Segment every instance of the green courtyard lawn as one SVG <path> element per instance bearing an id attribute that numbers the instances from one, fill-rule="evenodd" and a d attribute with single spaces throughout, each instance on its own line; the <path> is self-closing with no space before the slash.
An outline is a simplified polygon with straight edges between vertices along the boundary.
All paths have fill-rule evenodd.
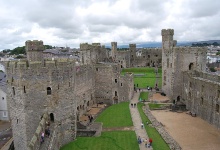
<path id="1" fill-rule="evenodd" d="M 155 87 L 155 83 L 156 79 L 155 69 L 154 68 L 144 67 L 141 67 L 137 68 L 126 68 L 122 70 L 121 74 L 123 75 L 127 72 L 132 72 L 134 75 L 134 83 L 137 88 L 147 88 L 147 86 L 149 86 L 153 88 Z M 159 77 L 161 78 L 161 68 L 158 69 Z M 160 80 L 162 79 L 160 79 L 159 79 L 159 84 L 158 82 L 159 89 L 161 86 Z M 137 85 L 138 83 L 138 87 Z"/>
<path id="2" fill-rule="evenodd" d="M 154 109 L 161 108 L 161 107 L 167 105 L 165 104 L 160 104 L 150 103 L 148 104 L 150 109 Z"/>
<path id="3" fill-rule="evenodd" d="M 104 128 L 107 127 L 118 127 L 133 126 L 133 122 L 132 121 L 130 112 L 129 107 L 129 102 L 121 102 L 123 103 L 115 104 L 109 107 L 100 114 L 95 121 L 96 122 L 102 122 Z"/>
<path id="4" fill-rule="evenodd" d="M 145 105 L 142 103 L 138 103 L 138 108 L 143 124 L 144 122 L 145 128 L 145 129 L 150 139 L 151 137 L 153 141 L 152 145 L 154 150 L 170 150 L 169 147 L 158 132 L 155 128 L 145 124 L 147 123 L 145 122 L 151 123 L 151 122 L 145 114 L 142 109 L 142 107 Z"/>
<path id="5" fill-rule="evenodd" d="M 61 150 L 139 150 L 139 145 L 138 147 L 137 139 L 136 135 L 134 131 L 111 131 L 109 132 L 102 132 L 101 136 L 99 137 L 78 137 L 77 140 L 74 141 L 62 147 Z"/>
<path id="6" fill-rule="evenodd" d="M 141 100 L 148 100 L 148 92 L 141 92 L 139 97 L 139 101 L 141 97 Z"/>

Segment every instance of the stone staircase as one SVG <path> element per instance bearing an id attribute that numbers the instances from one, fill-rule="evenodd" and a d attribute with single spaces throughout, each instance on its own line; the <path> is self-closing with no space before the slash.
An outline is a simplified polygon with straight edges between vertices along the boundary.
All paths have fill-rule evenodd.
<path id="1" fill-rule="evenodd" d="M 48 138 L 45 134 L 44 142 L 40 145 L 40 150 L 48 150 L 49 148 L 50 143 L 53 135 L 52 136 L 54 129 L 54 125 L 52 122 L 50 125 L 50 135 Z"/>

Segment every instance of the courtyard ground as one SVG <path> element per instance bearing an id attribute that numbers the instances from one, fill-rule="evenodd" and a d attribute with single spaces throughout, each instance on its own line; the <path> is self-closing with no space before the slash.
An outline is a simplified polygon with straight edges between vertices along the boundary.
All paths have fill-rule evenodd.
<path id="1" fill-rule="evenodd" d="M 193 117 L 189 115 L 184 112 L 182 113 L 172 112 L 168 110 L 155 110 L 150 112 L 156 117 L 156 119 L 164 125 L 164 127 L 168 132 L 180 145 L 183 149 L 184 150 L 219 150 L 220 148 L 220 132 L 217 128 L 198 117 Z"/>

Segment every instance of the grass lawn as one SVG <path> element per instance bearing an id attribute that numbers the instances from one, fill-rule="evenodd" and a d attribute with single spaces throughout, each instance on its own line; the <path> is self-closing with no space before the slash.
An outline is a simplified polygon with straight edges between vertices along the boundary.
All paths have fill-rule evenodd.
<path id="1" fill-rule="evenodd" d="M 152 145 L 154 150 L 170 150 L 169 147 L 158 132 L 155 128 L 145 124 L 147 123 L 145 122 L 151 123 L 150 121 L 145 114 L 142 109 L 142 108 L 144 104 L 142 103 L 138 103 L 138 108 L 143 124 L 144 122 L 145 128 L 145 129 L 149 137 L 152 138 L 153 142 Z"/>
<path id="2" fill-rule="evenodd" d="M 148 100 L 148 92 L 141 92 L 139 98 L 140 99 L 141 98 L 143 100 Z"/>
<path id="3" fill-rule="evenodd" d="M 160 108 L 166 104 L 158 104 L 150 103 L 148 104 L 150 109 L 153 109 Z"/>
<path id="4" fill-rule="evenodd" d="M 129 107 L 129 102 L 121 102 L 123 103 L 115 104 L 109 107 L 100 114 L 95 121 L 96 122 L 101 122 L 103 123 L 103 127 L 118 127 L 133 126 L 133 122 L 132 121 L 130 112 Z"/>
<path id="5" fill-rule="evenodd" d="M 75 141 L 68 144 L 62 147 L 61 150 L 139 150 L 139 145 L 138 147 L 137 139 L 136 135 L 134 131 L 112 131 L 110 132 L 102 132 L 101 136 L 99 137 L 78 137 Z"/>

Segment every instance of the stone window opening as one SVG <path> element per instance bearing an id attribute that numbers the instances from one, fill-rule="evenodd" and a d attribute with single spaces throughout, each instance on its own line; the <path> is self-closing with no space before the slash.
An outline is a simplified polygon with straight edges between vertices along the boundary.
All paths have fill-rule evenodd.
<path id="1" fill-rule="evenodd" d="M 71 84 L 69 81 L 69 86 L 70 88 Z"/>
<path id="2" fill-rule="evenodd" d="M 122 82 L 121 85 L 122 86 L 123 86 Z"/>
<path id="3" fill-rule="evenodd" d="M 192 70 L 193 68 L 193 63 L 190 63 L 189 66 L 189 70 Z"/>
<path id="4" fill-rule="evenodd" d="M 52 91 L 51 92 L 51 87 L 47 87 L 47 95 L 51 95 Z"/>
<path id="5" fill-rule="evenodd" d="M 17 125 L 19 121 L 17 118 Z"/>
<path id="6" fill-rule="evenodd" d="M 96 71 L 98 71 L 98 68 L 96 68 Z"/>
<path id="7" fill-rule="evenodd" d="M 150 58 L 150 55 L 148 55 L 148 58 Z"/>
<path id="8" fill-rule="evenodd" d="M 167 58 L 167 68 L 169 68 L 169 58 Z"/>
<path id="9" fill-rule="evenodd" d="M 121 67 L 122 68 L 123 68 L 122 64 Z"/>
<path id="10" fill-rule="evenodd" d="M 26 89 L 24 85 L 24 93 L 26 93 Z"/>
<path id="11" fill-rule="evenodd" d="M 203 105 L 204 101 L 203 97 L 201 97 L 201 105 Z"/>
<path id="12" fill-rule="evenodd" d="M 218 98 L 220 98 L 220 90 L 218 90 Z"/>
<path id="13" fill-rule="evenodd" d="M 219 113 L 219 104 L 216 104 L 216 112 Z"/>
<path id="14" fill-rule="evenodd" d="M 54 122 L 54 114 L 52 113 L 50 113 L 50 121 L 53 122 Z"/>
<path id="15" fill-rule="evenodd" d="M 58 91 L 59 89 L 59 83 L 58 85 Z"/>
<path id="16" fill-rule="evenodd" d="M 115 96 L 117 96 L 118 95 L 116 90 L 115 92 Z"/>
<path id="17" fill-rule="evenodd" d="M 13 93 L 14 96 L 15 94 L 15 87 L 12 87 Z"/>
<path id="18" fill-rule="evenodd" d="M 117 83 L 117 79 L 115 79 L 115 83 Z"/>
<path id="19" fill-rule="evenodd" d="M 4 100 L 4 97 L 2 97 L 2 100 Z"/>

